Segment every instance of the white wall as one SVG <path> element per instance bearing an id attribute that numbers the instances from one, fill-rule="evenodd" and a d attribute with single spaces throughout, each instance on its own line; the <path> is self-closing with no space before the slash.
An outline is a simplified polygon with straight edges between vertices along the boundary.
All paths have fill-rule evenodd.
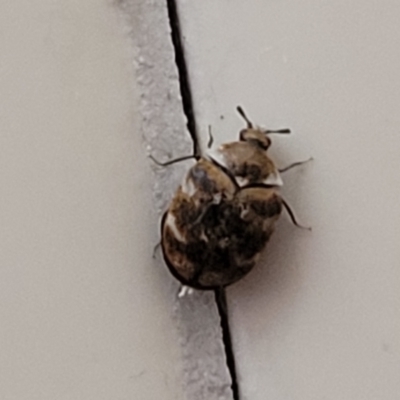
<path id="1" fill-rule="evenodd" d="M 1 47 L 0 76 L 0 183 L 0 243 L 0 397 L 6 399 L 232 399 L 218 318 L 212 294 L 197 293 L 178 302 L 176 297 L 177 283 L 170 277 L 159 257 L 152 258 L 153 247 L 158 241 L 158 219 L 186 166 L 160 170 L 148 161 L 146 150 L 163 159 L 186 153 L 192 148 L 185 126 L 164 1 L 19 1 L 0 4 Z M 396 2 L 324 2 L 313 0 L 294 2 L 204 0 L 200 2 L 178 1 L 199 133 L 205 142 L 210 123 L 217 143 L 235 139 L 243 123 L 233 110 L 240 103 L 256 123 L 293 129 L 290 137 L 275 137 L 271 153 L 280 166 L 313 156 L 314 162 L 286 174 L 283 193 L 302 223 L 314 227 L 311 233 L 297 229 L 283 216 L 260 264 L 246 279 L 227 290 L 241 400 L 394 399 L 399 391 L 400 353 L 400 278 L 398 238 L 400 234 L 399 184 L 400 126 L 398 77 L 400 32 L 397 21 L 400 10 Z"/>
<path id="2" fill-rule="evenodd" d="M 2 190 L 0 201 L 1 250 L 0 255 L 0 399 L 182 399 L 180 353 L 171 304 L 171 290 L 165 283 L 166 276 L 152 258 L 153 247 L 157 241 L 157 222 L 152 205 L 151 169 L 141 143 L 139 112 L 139 95 L 132 64 L 131 46 L 115 6 L 104 1 L 44 1 L 38 2 L 25 1 L 3 2 L 0 6 L 1 45 L 0 90 L 1 101 L 0 114 L 0 179 Z"/>
<path id="3" fill-rule="evenodd" d="M 400 156 L 400 94 L 399 85 L 400 57 L 398 49 L 400 34 L 398 19 L 400 4 L 395 2 L 301 1 L 205 1 L 199 2 L 179 2 L 199 127 L 207 139 L 207 125 L 211 124 L 218 142 L 233 140 L 243 124 L 233 109 L 241 103 L 255 122 L 270 127 L 290 127 L 294 131 L 291 137 L 274 137 L 272 153 L 280 166 L 313 156 L 314 162 L 285 174 L 284 196 L 292 206 L 301 222 L 313 227 L 312 233 L 296 229 L 284 215 L 262 261 L 249 277 L 228 290 L 233 334 L 242 398 L 248 400 L 267 399 L 396 399 L 400 390 L 400 326 L 399 322 L 400 298 L 400 210 L 398 206 L 400 175 L 398 167 Z"/>

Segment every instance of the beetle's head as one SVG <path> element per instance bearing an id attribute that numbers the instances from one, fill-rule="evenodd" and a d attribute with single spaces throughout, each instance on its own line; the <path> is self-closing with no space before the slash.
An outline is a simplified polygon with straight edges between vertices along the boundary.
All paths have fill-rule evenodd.
<path id="1" fill-rule="evenodd" d="M 248 118 L 242 108 L 239 105 L 237 108 L 238 113 L 243 117 L 247 124 L 246 128 L 241 130 L 239 138 L 242 141 L 246 141 L 266 151 L 271 145 L 271 140 L 268 135 L 273 133 L 282 134 L 290 134 L 290 129 L 271 130 L 267 130 L 253 125 L 253 124 Z"/>

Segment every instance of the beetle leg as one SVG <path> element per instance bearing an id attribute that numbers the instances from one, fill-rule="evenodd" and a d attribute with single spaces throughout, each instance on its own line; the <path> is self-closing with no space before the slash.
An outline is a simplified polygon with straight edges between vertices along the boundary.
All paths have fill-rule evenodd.
<path id="1" fill-rule="evenodd" d="M 178 291 L 177 296 L 179 299 L 185 297 L 187 295 L 191 295 L 193 293 L 193 289 L 188 286 L 182 284 Z"/>
<path id="2" fill-rule="evenodd" d="M 149 158 L 155 163 L 160 166 L 165 167 L 173 164 L 179 162 L 191 159 L 193 158 L 197 160 L 198 158 L 199 157 L 194 155 L 186 156 L 178 157 L 178 158 L 162 163 L 157 160 L 151 155 L 149 155 Z"/>
<path id="3" fill-rule="evenodd" d="M 305 161 L 295 162 L 283 168 L 277 170 L 281 173 L 285 172 L 293 168 L 294 167 L 302 165 L 309 162 L 313 160 L 313 157 L 311 157 Z"/>
<path id="4" fill-rule="evenodd" d="M 161 245 L 161 240 L 154 246 L 152 256 L 153 260 L 154 258 L 155 260 L 157 251 Z"/>
<path id="5" fill-rule="evenodd" d="M 300 225 L 297 221 L 293 212 L 290 207 L 286 201 L 282 199 L 282 203 L 287 212 L 288 213 L 291 220 L 294 225 L 299 228 L 304 229 L 311 231 L 312 229 L 311 227 L 307 227 Z"/>
<path id="6" fill-rule="evenodd" d="M 208 128 L 209 135 L 209 139 L 207 144 L 207 148 L 210 149 L 214 141 L 213 135 L 212 134 L 211 125 L 209 125 Z"/>

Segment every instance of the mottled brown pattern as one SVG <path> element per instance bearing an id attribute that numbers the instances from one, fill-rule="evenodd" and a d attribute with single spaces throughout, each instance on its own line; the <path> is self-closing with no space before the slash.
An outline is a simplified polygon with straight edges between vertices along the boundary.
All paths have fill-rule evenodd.
<path id="1" fill-rule="evenodd" d="M 245 178 L 249 179 L 249 183 L 260 183 L 267 179 L 269 175 L 276 171 L 276 168 L 274 164 L 263 149 L 254 142 L 243 142 L 233 142 L 222 145 L 218 150 L 224 158 L 226 164 L 226 168 L 230 170 L 234 176 Z"/>
<path id="2" fill-rule="evenodd" d="M 209 175 L 202 173 L 206 170 L 214 171 L 216 167 L 207 161 L 203 160 L 200 165 L 196 165 L 187 173 L 187 179 L 192 179 L 199 190 L 190 197 L 179 189 L 168 212 L 174 215 L 178 229 L 185 240 L 185 244 L 176 239 L 168 224 L 163 223 L 162 230 L 162 243 L 164 255 L 169 267 L 176 277 L 187 285 L 198 288 L 207 289 L 229 285 L 246 275 L 252 268 L 259 253 L 264 248 L 272 233 L 275 220 L 279 217 L 282 209 L 280 198 L 275 189 L 266 187 L 246 188 L 236 188 L 222 170 L 218 170 L 218 181 L 211 182 Z M 211 195 L 224 193 L 217 204 L 213 203 Z M 197 201 L 200 197 L 202 202 Z"/>
<path id="3" fill-rule="evenodd" d="M 240 141 L 224 144 L 208 159 L 202 158 L 189 170 L 182 184 L 178 189 L 162 222 L 162 246 L 164 258 L 172 274 L 184 284 L 199 289 L 212 289 L 229 285 L 239 280 L 253 268 L 260 253 L 265 247 L 274 229 L 274 224 L 281 214 L 283 205 L 287 208 L 274 185 L 279 185 L 280 181 L 268 178 L 280 177 L 272 160 L 266 154 L 271 142 L 268 133 L 288 133 L 288 130 L 266 131 L 253 126 L 239 106 L 238 111 L 247 123 L 247 128 L 240 132 Z"/>

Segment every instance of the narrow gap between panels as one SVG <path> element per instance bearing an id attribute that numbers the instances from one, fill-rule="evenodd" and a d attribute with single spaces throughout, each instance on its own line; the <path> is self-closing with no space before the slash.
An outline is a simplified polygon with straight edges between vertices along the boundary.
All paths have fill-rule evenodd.
<path id="1" fill-rule="evenodd" d="M 231 335 L 228 316 L 227 302 L 226 297 L 226 293 L 224 288 L 220 288 L 215 290 L 215 297 L 221 322 L 222 333 L 225 350 L 227 365 L 231 377 L 232 383 L 232 391 L 234 400 L 239 400 L 239 390 L 236 372 L 236 367 Z"/>
<path id="2" fill-rule="evenodd" d="M 171 33 L 171 37 L 175 52 L 175 60 L 179 74 L 180 88 L 183 105 L 183 109 L 187 119 L 187 127 L 193 141 L 193 149 L 194 155 L 199 155 L 199 150 L 191 91 L 189 81 L 189 77 L 184 53 L 178 13 L 177 9 L 176 0 L 167 0 L 167 4 Z M 215 290 L 215 297 L 220 318 L 224 346 L 225 350 L 227 366 L 231 377 L 232 385 L 233 400 L 239 400 L 239 392 L 236 371 L 235 362 L 228 317 L 226 295 L 224 288 Z"/>
<path id="3" fill-rule="evenodd" d="M 193 142 L 193 153 L 195 156 L 199 155 L 199 150 L 195 119 L 194 114 L 192 97 L 190 88 L 188 71 L 185 59 L 178 13 L 177 9 L 176 0 L 167 0 L 168 13 L 171 31 L 171 37 L 175 52 L 175 61 L 177 66 L 179 78 L 181 97 L 182 95 L 183 110 L 187 119 L 187 127 Z"/>

